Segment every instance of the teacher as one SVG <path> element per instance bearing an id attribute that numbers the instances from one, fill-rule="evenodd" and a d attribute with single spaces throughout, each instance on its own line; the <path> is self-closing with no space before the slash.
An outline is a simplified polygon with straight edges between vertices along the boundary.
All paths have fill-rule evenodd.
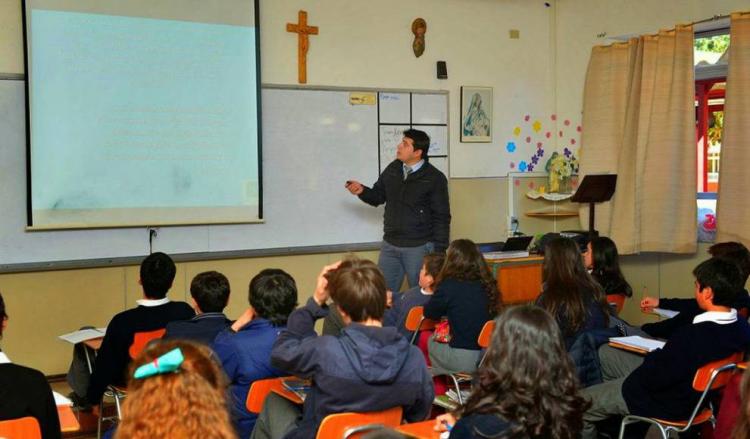
<path id="1" fill-rule="evenodd" d="M 397 145 L 396 159 L 387 166 L 371 189 L 356 181 L 348 181 L 345 188 L 369 205 L 376 206 L 385 203 L 384 222 L 384 235 L 378 263 L 384 274 L 388 289 L 395 292 L 399 291 L 405 274 L 410 287 L 417 286 L 423 256 L 434 251 L 444 252 L 449 242 L 449 232 L 451 217 L 446 176 L 428 162 L 428 153 L 430 138 L 424 131 L 409 129 L 403 132 L 403 140 Z"/>

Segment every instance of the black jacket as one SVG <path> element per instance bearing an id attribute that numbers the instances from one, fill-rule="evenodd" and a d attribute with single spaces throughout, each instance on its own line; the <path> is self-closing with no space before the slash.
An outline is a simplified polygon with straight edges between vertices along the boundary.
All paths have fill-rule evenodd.
<path id="1" fill-rule="evenodd" d="M 384 224 L 384 240 L 397 247 L 415 247 L 430 242 L 434 243 L 436 251 L 445 251 L 449 242 L 449 231 L 451 219 L 447 181 L 445 176 L 427 161 L 415 172 L 409 175 L 407 179 L 403 180 L 403 163 L 399 160 L 395 160 L 386 167 L 372 188 L 365 187 L 359 198 L 370 205 L 376 206 L 385 203 Z"/>
<path id="2" fill-rule="evenodd" d="M 296 376 L 312 379 L 313 385 L 304 402 L 303 417 L 295 429 L 286 434 L 285 438 L 312 438 L 324 417 L 331 413 L 379 411 L 402 405 L 404 419 L 409 422 L 422 421 L 429 415 L 434 397 L 433 383 L 422 354 L 416 347 L 411 345 L 392 327 L 373 327 L 352 323 L 345 327 L 339 337 L 317 335 L 314 329 L 315 320 L 327 315 L 327 308 L 322 308 L 310 298 L 305 306 L 297 309 L 289 316 L 286 329 L 279 335 L 271 354 L 271 365 Z"/>
<path id="3" fill-rule="evenodd" d="M 60 425 L 57 410 L 51 389 L 44 375 L 39 371 L 10 363 L 0 364 L 0 420 L 12 419 L 30 416 L 36 418 L 39 423 L 43 439 L 57 439 L 61 437 Z"/>
<path id="4" fill-rule="evenodd" d="M 166 326 L 166 331 L 162 339 L 177 339 L 190 340 L 209 345 L 212 343 L 218 334 L 229 326 L 232 322 L 221 312 L 210 312 L 197 315 L 189 320 L 180 320 L 169 322 Z"/>

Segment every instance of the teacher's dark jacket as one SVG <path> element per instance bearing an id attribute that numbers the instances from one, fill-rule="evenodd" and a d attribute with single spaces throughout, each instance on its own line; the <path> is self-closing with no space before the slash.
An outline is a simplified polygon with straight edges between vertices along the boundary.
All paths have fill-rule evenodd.
<path id="1" fill-rule="evenodd" d="M 449 242 L 449 231 L 451 218 L 447 182 L 445 175 L 427 161 L 415 172 L 409 175 L 407 179 L 403 180 L 403 163 L 399 160 L 394 160 L 385 168 L 372 188 L 365 187 L 359 198 L 370 205 L 376 206 L 385 203 L 384 222 L 384 240 L 397 247 L 416 247 L 432 241 L 437 251 L 445 251 Z"/>

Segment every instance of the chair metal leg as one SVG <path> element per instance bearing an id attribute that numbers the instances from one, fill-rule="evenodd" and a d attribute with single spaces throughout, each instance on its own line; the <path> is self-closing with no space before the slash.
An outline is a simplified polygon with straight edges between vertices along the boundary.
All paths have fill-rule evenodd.
<path id="1" fill-rule="evenodd" d="M 454 384 L 457 394 L 458 402 L 461 406 L 464 404 L 462 394 L 461 396 L 461 391 L 458 379 L 456 377 L 454 374 L 447 375 L 451 378 Z"/>
<path id="2" fill-rule="evenodd" d="M 99 408 L 99 413 L 97 423 L 97 439 L 101 439 L 102 427 L 103 412 L 104 406 L 103 397 L 100 401 Z"/>

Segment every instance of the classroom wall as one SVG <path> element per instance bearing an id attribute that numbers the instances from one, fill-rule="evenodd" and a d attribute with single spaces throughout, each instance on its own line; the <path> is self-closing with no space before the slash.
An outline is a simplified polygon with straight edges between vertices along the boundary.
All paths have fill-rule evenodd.
<path id="1" fill-rule="evenodd" d="M 495 88 L 495 108 L 526 101 L 526 106 L 495 112 L 496 126 L 510 126 L 507 120 L 529 109 L 579 115 L 583 81 L 591 45 L 601 42 L 595 34 L 606 31 L 609 35 L 651 31 L 685 21 L 741 8 L 740 1 L 664 0 L 559 0 L 550 8 L 525 0 L 326 0 L 261 0 L 263 82 L 277 84 L 296 83 L 296 38 L 283 30 L 286 22 L 296 21 L 297 9 L 308 10 L 310 24 L 320 26 L 320 36 L 312 37 L 308 68 L 310 85 L 435 89 L 450 91 L 450 108 L 452 172 L 456 177 L 473 168 L 482 176 L 483 163 L 493 160 L 499 138 L 492 144 L 460 144 L 457 131 L 460 85 L 483 85 Z M 140 293 L 136 266 L 0 275 L 0 290 L 5 296 L 11 320 L 1 347 L 16 361 L 55 375 L 67 371 L 71 348 L 55 337 L 85 324 L 104 325 L 114 313 L 134 305 Z M 170 297 L 183 300 L 191 277 L 202 270 L 215 269 L 228 274 L 233 290 L 228 313 L 236 316 L 245 306 L 248 279 L 262 268 L 277 267 L 287 270 L 297 279 L 301 302 L 310 296 L 318 270 L 325 264 L 340 258 L 339 253 L 178 263 L 178 276 Z M 504 239 L 509 199 L 506 178 L 451 178 L 450 193 L 453 213 L 452 238 L 468 237 L 478 242 Z M 692 291 L 691 269 L 706 253 L 703 245 L 695 257 L 643 255 L 624 257 L 623 267 L 638 296 L 644 284 L 652 294 L 660 290 L 663 295 L 690 297 Z M 0 0 L 0 74 L 23 72 L 19 0 Z M 415 59 L 411 50 L 410 21 L 420 15 L 428 21 L 427 49 L 421 58 Z M 523 223 L 520 229 L 530 234 L 552 230 L 549 221 Z M 435 61 L 447 60 L 449 80 L 435 80 Z M 632 300 L 626 306 L 624 316 L 637 323 L 644 320 Z M 508 40 L 508 29 L 520 29 L 521 40 Z M 374 251 L 362 255 L 376 259 Z M 468 157 L 458 163 L 453 156 Z M 383 50 L 384 46 L 399 48 Z"/>

